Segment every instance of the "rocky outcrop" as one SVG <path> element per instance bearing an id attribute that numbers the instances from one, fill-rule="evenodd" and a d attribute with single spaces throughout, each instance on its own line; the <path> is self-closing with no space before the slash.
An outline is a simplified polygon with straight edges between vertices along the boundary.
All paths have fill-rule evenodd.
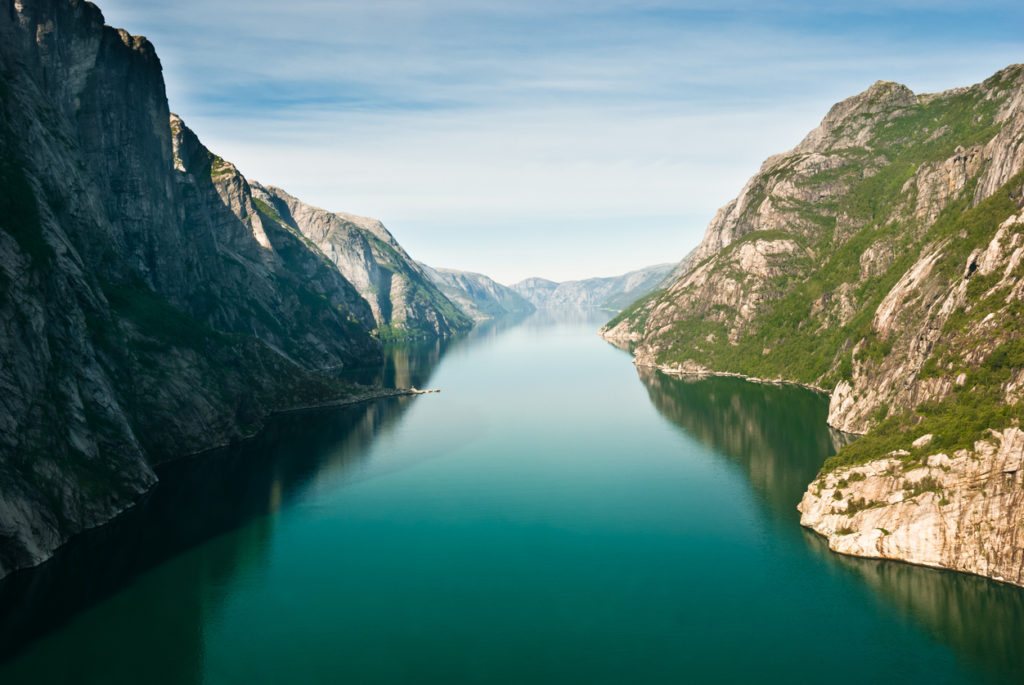
<path id="1" fill-rule="evenodd" d="M 266 204 L 274 218 L 315 245 L 357 289 L 371 307 L 379 337 L 404 339 L 444 336 L 470 329 L 473 321 L 440 291 L 422 266 L 413 260 L 380 222 L 374 219 L 343 213 L 334 213 L 305 204 L 281 189 L 253 184 L 255 196 Z"/>
<path id="2" fill-rule="evenodd" d="M 482 274 L 448 269 L 430 267 L 425 264 L 420 264 L 429 279 L 453 302 L 476 321 L 483 321 L 509 315 L 525 315 L 535 311 L 534 305 L 509 287 L 505 286 Z"/>
<path id="3" fill-rule="evenodd" d="M 826 537 L 831 550 L 851 555 L 898 560 L 978 574 L 1024 586 L 1024 431 L 1016 427 L 994 432 L 971 448 L 950 454 L 928 452 L 929 435 L 912 449 L 925 455 L 914 459 L 909 451 L 857 466 L 840 468 L 823 475 L 810 485 L 800 504 L 801 523 Z"/>
<path id="4" fill-rule="evenodd" d="M 106 521 L 138 500 L 155 483 L 154 465 L 177 456 L 236 441 L 255 432 L 269 413 L 285 408 L 365 396 L 368 391 L 338 379 L 337 370 L 380 361 L 380 344 L 369 332 L 377 326 L 370 306 L 325 254 L 293 226 L 282 221 L 233 165 L 210 152 L 168 108 L 159 60 L 148 40 L 107 26 L 95 5 L 77 0 L 5 2 L 0 13 L 0 351 L 0 574 L 45 560 L 69 536 Z"/>
<path id="5" fill-rule="evenodd" d="M 540 278 L 529 278 L 509 286 L 538 308 L 568 308 L 595 307 L 617 311 L 654 290 L 663 286 L 666 279 L 676 267 L 675 263 L 651 266 L 614 277 L 599 277 L 575 281 L 556 282 Z"/>
<path id="6" fill-rule="evenodd" d="M 950 325 L 984 293 L 966 288 L 970 278 L 1004 271 L 1000 286 L 1009 299 L 989 312 L 988 329 L 999 329 L 1014 309 L 1011 280 L 1019 278 L 1012 246 L 1019 229 L 1024 145 L 1024 68 L 1015 64 L 975 87 L 916 97 L 905 87 L 883 81 L 834 107 L 819 126 L 790 152 L 769 158 L 736 199 L 717 213 L 686 270 L 664 292 L 639 303 L 605 327 L 606 338 L 635 341 L 638 361 L 657 365 L 688 366 L 743 373 L 762 378 L 788 378 L 835 390 L 829 423 L 845 431 L 863 433 L 885 416 L 880 407 L 907 407 L 949 396 L 954 374 L 940 380 L 922 370 L 937 350 L 948 349 L 967 337 Z M 1000 334 L 975 350 L 974 363 L 1011 336 Z M 978 271 L 974 253 L 991 255 L 985 271 Z"/>
<path id="7" fill-rule="evenodd" d="M 1015 64 L 979 85 L 935 95 L 916 96 L 899 84 L 879 82 L 861 94 L 836 105 L 819 126 L 791 151 L 768 159 L 735 199 L 719 210 L 686 268 L 664 292 L 636 305 L 605 329 L 609 338 L 637 340 L 649 358 L 682 362 L 686 357 L 703 366 L 767 377 L 785 376 L 832 387 L 850 373 L 854 344 L 875 334 L 863 324 L 910 266 L 906 260 L 940 248 L 942 237 L 952 242 L 957 216 L 1010 189 L 1007 185 L 1024 166 L 1020 138 L 1024 128 L 1022 68 Z M 810 351 L 818 358 L 798 369 L 790 361 Z M 941 258 L 954 259 L 948 249 Z"/>
<path id="8" fill-rule="evenodd" d="M 819 126 L 791 151 L 769 158 L 736 198 L 717 213 L 686 269 L 665 289 L 633 304 L 601 331 L 604 337 L 633 349 L 636 363 L 683 373 L 730 373 L 752 378 L 799 382 L 830 391 L 829 425 L 868 437 L 843 448 L 825 470 L 864 463 L 898 449 L 910 449 L 912 440 L 933 432 L 937 448 L 951 454 L 973 447 L 987 429 L 1001 432 L 1021 426 L 1024 416 L 1019 387 L 1024 371 L 1024 210 L 1024 65 L 1012 65 L 976 86 L 921 96 L 898 84 L 883 81 L 833 107 Z"/>
<path id="9" fill-rule="evenodd" d="M 983 367 L 997 349 L 1014 347 L 1022 332 L 1019 326 L 1024 273 L 1024 213 L 1014 214 L 1002 221 L 988 241 L 955 262 L 955 271 L 942 269 L 955 245 L 942 241 L 920 256 L 885 295 L 872 317 L 871 331 L 888 352 L 873 357 L 863 352 L 871 342 L 866 341 L 853 351 L 852 377 L 837 384 L 828 417 L 831 424 L 847 432 L 866 433 L 880 417 L 875 415 L 883 405 L 894 411 L 948 398 L 965 382 L 968 369 Z M 1007 403 L 1016 404 L 1016 398 L 1006 397 Z"/>

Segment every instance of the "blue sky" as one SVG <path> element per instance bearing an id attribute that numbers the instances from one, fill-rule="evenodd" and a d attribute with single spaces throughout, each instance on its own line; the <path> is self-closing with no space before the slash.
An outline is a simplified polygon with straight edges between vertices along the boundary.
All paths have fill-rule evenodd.
<path id="1" fill-rule="evenodd" d="M 715 210 L 733 197 L 766 156 L 792 148 L 834 103 L 882 79 L 899 81 L 922 93 L 975 83 L 1013 62 L 1024 62 L 1024 3 L 897 0 L 846 2 L 672 2 L 653 0 L 349 1 L 99 0 L 108 23 L 151 38 L 163 62 L 170 103 L 211 149 L 236 163 L 247 177 L 284 188 L 313 205 L 380 218 L 414 257 L 433 265 L 480 271 L 507 283 L 532 275 L 561 280 L 619 273 L 653 263 L 676 261 L 698 243 Z"/>

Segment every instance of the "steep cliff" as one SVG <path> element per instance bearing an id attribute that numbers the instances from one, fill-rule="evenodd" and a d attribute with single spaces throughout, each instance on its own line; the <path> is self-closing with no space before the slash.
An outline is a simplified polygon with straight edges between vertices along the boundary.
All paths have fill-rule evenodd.
<path id="1" fill-rule="evenodd" d="M 933 449 L 951 455 L 966 450 L 981 460 L 976 444 L 991 434 L 1016 428 L 1024 417 L 1024 329 L 1021 325 L 1024 295 L 1024 66 L 1012 65 L 976 86 L 920 96 L 901 85 L 884 81 L 833 107 L 819 126 L 790 152 L 769 158 L 736 198 L 717 212 L 686 270 L 668 288 L 632 305 L 603 330 L 604 336 L 633 346 L 638 364 L 685 372 L 721 371 L 806 383 L 832 391 L 828 423 L 844 431 L 867 434 L 827 462 L 825 471 L 865 463 L 903 449 L 916 464 L 927 457 L 911 448 L 913 441 L 930 433 Z M 1022 515 L 1015 498 L 991 507 L 989 514 L 1011 520 Z M 952 529 L 949 538 L 967 537 L 967 531 Z M 1003 568 L 999 577 L 1021 578 Z M 1009 533 L 999 544 L 1016 545 Z"/>
<path id="2" fill-rule="evenodd" d="M 1003 431 L 994 431 L 973 446 L 950 454 L 929 449 L 928 440 L 920 441 L 918 446 L 860 466 L 838 468 L 819 477 L 808 489 L 800 503 L 801 523 L 826 537 L 832 550 L 854 555 L 902 560 L 912 563 L 969 572 L 1024 586 L 1024 490 L 1024 432 L 1013 426 Z"/>
<path id="3" fill-rule="evenodd" d="M 509 287 L 505 286 L 482 274 L 448 269 L 430 267 L 425 264 L 420 264 L 429 279 L 453 302 L 476 321 L 482 321 L 512 314 L 519 315 L 532 313 L 535 309 L 534 305 Z"/>
<path id="4" fill-rule="evenodd" d="M 333 213 L 305 204 L 281 189 L 252 184 L 256 199 L 276 221 L 299 233 L 325 254 L 368 302 L 372 310 L 377 333 L 383 339 L 400 339 L 444 336 L 470 329 L 473 320 L 450 300 L 429 277 L 423 267 L 412 259 L 381 223 L 377 220 L 345 213 Z"/>
<path id="5" fill-rule="evenodd" d="M 338 380 L 331 371 L 380 359 L 380 345 L 368 332 L 375 325 L 371 308 L 328 258 L 300 234 L 266 210 L 234 166 L 209 152 L 168 108 L 158 57 L 147 40 L 107 26 L 95 5 L 77 0 L 3 1 L 0 5 L 0 398 L 0 574 L 41 561 L 72 534 L 105 521 L 131 504 L 155 482 L 152 465 L 169 458 L 226 443 L 253 432 L 271 411 L 298 404 L 341 399 L 362 391 Z"/>
<path id="6" fill-rule="evenodd" d="M 676 267 L 675 263 L 650 266 L 618 276 L 593 278 L 574 281 L 556 282 L 540 278 L 529 278 L 509 286 L 536 307 L 555 308 L 597 307 L 617 311 L 665 284 L 666 279 Z"/>

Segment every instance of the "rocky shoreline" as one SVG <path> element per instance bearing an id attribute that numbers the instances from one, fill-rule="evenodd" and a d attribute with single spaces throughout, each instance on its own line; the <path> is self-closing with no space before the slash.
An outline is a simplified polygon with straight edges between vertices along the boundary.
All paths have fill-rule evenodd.
<path id="1" fill-rule="evenodd" d="M 667 364 L 659 364 L 654 360 L 654 354 L 635 354 L 632 361 L 635 366 L 655 369 L 669 375 L 697 379 L 709 377 L 723 377 L 738 378 L 753 383 L 772 385 L 780 385 L 801 387 L 832 398 L 832 391 L 815 385 L 786 379 L 780 377 L 773 379 L 766 379 L 735 372 L 716 371 L 689 360 L 683 363 Z M 635 342 L 636 338 L 617 335 L 617 329 L 601 329 L 598 335 L 611 344 L 624 350 L 631 351 L 629 343 Z"/>
<path id="2" fill-rule="evenodd" d="M 970 573 L 1024 587 L 1024 519 L 1019 514 L 1024 508 L 1024 429 L 1010 428 L 1003 431 L 990 431 L 986 439 L 976 442 L 973 449 L 961 449 L 950 455 L 940 452 L 928 454 L 927 440 L 919 440 L 915 450 L 928 456 L 918 456 L 903 449 L 866 464 L 840 468 L 822 475 L 810 484 L 798 507 L 802 525 L 825 537 L 832 551 L 855 556 L 903 561 L 909 563 Z"/>
<path id="3" fill-rule="evenodd" d="M 336 399 L 287 407 L 269 412 L 260 423 L 256 429 L 236 439 L 221 442 L 199 450 L 192 451 L 162 462 L 178 461 L 198 457 L 234 444 L 243 443 L 255 438 L 265 429 L 266 421 L 274 417 L 357 405 L 382 399 L 413 396 L 425 393 L 407 388 L 381 388 L 368 390 L 364 392 Z"/>
<path id="4" fill-rule="evenodd" d="M 257 438 L 266 426 L 266 421 L 274 417 L 357 405 L 383 399 L 414 396 L 426 393 L 414 389 L 400 388 L 392 389 L 380 388 L 332 400 L 284 408 L 270 412 L 260 423 L 257 429 L 236 439 L 211 445 L 202 449 L 184 453 L 174 458 L 163 460 L 160 465 L 202 458 L 207 455 L 234 445 L 245 443 Z M 110 524 L 142 502 L 157 485 L 159 480 L 155 479 L 133 500 L 111 512 L 107 517 L 84 526 L 73 535 L 65 538 L 60 544 L 34 559 L 30 563 L 9 569 L 3 569 L 7 573 L 0 573 L 0 580 L 13 573 L 37 567 L 47 562 L 67 544 L 86 532 L 97 529 Z"/>
<path id="5" fill-rule="evenodd" d="M 1024 511 L 1024 430 L 1013 427 L 1000 431 L 989 431 L 989 437 L 951 455 L 940 452 L 928 453 L 929 435 L 915 441 L 914 452 L 901 450 L 860 465 L 839 468 L 819 475 L 808 487 L 798 507 L 801 525 L 824 537 L 831 551 L 851 556 L 889 560 L 967 573 L 1024 587 L 1024 519 L 1015 513 Z M 698 380 L 711 377 L 730 377 L 761 384 L 798 386 L 832 397 L 826 389 L 785 379 L 765 380 L 737 373 L 714 371 L 695 364 L 658 365 L 634 358 L 633 365 L 657 370 L 671 376 Z"/>
<path id="6" fill-rule="evenodd" d="M 696 379 L 711 377 L 725 377 L 742 379 L 748 382 L 767 385 L 788 386 L 800 387 L 826 396 L 831 398 L 831 392 L 819 386 L 781 378 L 769 379 L 760 378 L 740 373 L 716 371 L 697 365 L 689 366 L 685 364 L 664 365 L 641 363 L 634 360 L 634 365 L 657 369 L 663 373 L 679 377 L 686 377 Z"/>

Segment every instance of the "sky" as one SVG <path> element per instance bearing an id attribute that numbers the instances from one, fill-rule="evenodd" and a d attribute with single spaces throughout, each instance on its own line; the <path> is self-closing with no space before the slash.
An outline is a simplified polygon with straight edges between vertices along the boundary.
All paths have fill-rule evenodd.
<path id="1" fill-rule="evenodd" d="M 597 0 L 291 0 L 97 0 L 109 24 L 149 37 L 161 57 L 170 105 L 214 152 L 235 163 L 248 178 L 283 188 L 311 205 L 379 218 L 414 257 L 434 266 L 482 272 L 505 284 L 536 275 L 557 281 L 618 274 L 652 264 L 677 261 L 698 244 L 715 211 L 734 197 L 767 156 L 793 148 L 835 102 L 862 91 L 877 80 L 896 80 L 921 93 L 977 83 L 1008 64 L 1024 61 L 1024 2 L 1012 1 L 860 0 L 856 2 Z"/>

